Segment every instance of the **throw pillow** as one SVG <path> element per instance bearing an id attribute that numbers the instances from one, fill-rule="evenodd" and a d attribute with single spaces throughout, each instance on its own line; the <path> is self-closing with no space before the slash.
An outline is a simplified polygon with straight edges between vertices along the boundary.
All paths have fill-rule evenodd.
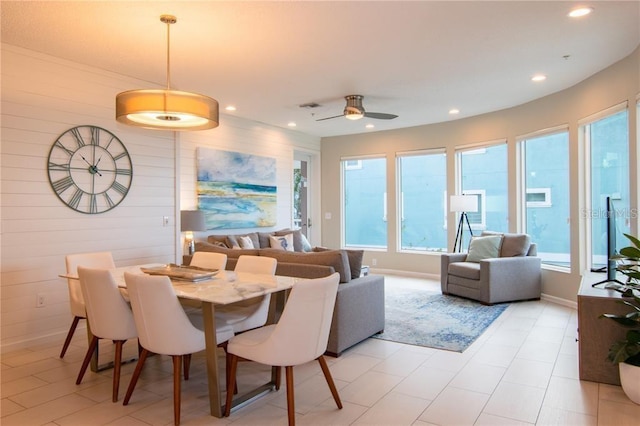
<path id="1" fill-rule="evenodd" d="M 294 251 L 293 240 L 293 234 L 286 234 L 288 235 L 276 236 L 270 236 L 270 244 L 271 248 L 287 251 Z"/>
<path id="2" fill-rule="evenodd" d="M 301 234 L 301 238 L 302 250 L 304 252 L 310 252 L 312 251 L 312 247 L 306 236 L 303 234 Z"/>
<path id="3" fill-rule="evenodd" d="M 300 229 L 294 230 L 288 229 L 284 229 L 279 231 L 274 232 L 274 236 L 292 235 L 293 239 L 293 250 L 297 252 L 301 252 L 305 250 L 303 250 L 303 244 L 302 239 L 303 235 Z"/>
<path id="4" fill-rule="evenodd" d="M 227 245 L 229 248 L 236 249 L 240 249 L 240 246 L 236 236 L 234 235 L 228 235 L 227 238 Z"/>
<path id="5" fill-rule="evenodd" d="M 499 257 L 502 240 L 503 236 L 483 236 L 479 237 L 472 237 L 471 241 L 470 241 L 468 253 L 466 259 L 467 262 L 480 262 L 480 260 Z"/>
<path id="6" fill-rule="evenodd" d="M 529 250 L 531 244 L 531 240 L 529 234 L 505 233 L 499 233 L 491 231 L 483 231 L 482 236 L 491 235 L 499 235 L 503 236 L 503 239 L 500 252 L 500 257 L 519 257 L 526 256 Z"/>
<path id="7" fill-rule="evenodd" d="M 251 249 L 255 248 L 251 239 L 249 236 L 241 236 L 237 238 L 239 244 L 242 249 Z"/>
<path id="8" fill-rule="evenodd" d="M 347 255 L 350 267 L 351 273 L 351 278 L 354 279 L 360 277 L 361 273 L 364 251 L 365 250 L 356 250 L 348 249 L 343 251 L 345 251 Z"/>
<path id="9" fill-rule="evenodd" d="M 226 247 L 230 247 L 226 244 L 228 240 L 226 235 L 209 235 L 207 238 L 207 242 L 211 243 L 212 244 L 220 245 Z"/>
<path id="10" fill-rule="evenodd" d="M 237 250 L 225 247 L 220 247 L 220 246 L 202 241 L 196 241 L 195 246 L 195 251 L 206 251 L 211 252 L 222 253 L 227 255 L 229 259 L 237 259 L 241 255 L 259 255 L 259 250 L 255 249 Z"/>

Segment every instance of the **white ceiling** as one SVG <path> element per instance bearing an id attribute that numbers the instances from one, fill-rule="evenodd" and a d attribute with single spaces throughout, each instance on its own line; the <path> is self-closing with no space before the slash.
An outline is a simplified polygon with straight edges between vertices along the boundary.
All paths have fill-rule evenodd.
<path id="1" fill-rule="evenodd" d="M 584 2 L 542 1 L 414 1 L 410 2 L 310 1 L 251 2 L 241 1 L 123 1 L 13 2 L 1 1 L 1 42 L 15 45 L 148 81 L 151 87 L 166 84 L 166 26 L 159 21 L 160 14 L 175 14 L 179 21 L 171 27 L 171 88 L 206 94 L 220 101 L 221 109 L 233 103 L 238 110 L 231 114 L 282 127 L 293 121 L 297 131 L 318 136 L 332 136 L 406 127 L 452 120 L 448 109 L 459 108 L 459 119 L 510 107 L 568 88 L 630 54 L 640 43 L 640 1 L 590 1 Z M 363 94 L 366 111 L 399 114 L 395 120 L 362 119 L 354 122 L 341 118 L 317 122 L 317 118 L 341 114 L 346 94 Z M 594 13 L 581 19 L 568 19 L 567 12 L 579 3 L 594 6 Z M 541 84 L 529 81 L 534 73 L 545 73 L 549 78 Z M 298 107 L 311 101 L 322 105 L 314 110 Z M 368 122 L 376 125 L 372 131 L 363 128 Z"/>

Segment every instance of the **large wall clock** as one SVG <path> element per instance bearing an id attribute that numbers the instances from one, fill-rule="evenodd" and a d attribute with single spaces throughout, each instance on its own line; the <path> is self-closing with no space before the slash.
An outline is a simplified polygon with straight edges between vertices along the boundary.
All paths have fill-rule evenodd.
<path id="1" fill-rule="evenodd" d="M 123 201 L 131 187 L 132 179 L 132 162 L 126 147 L 114 134 L 100 127 L 85 125 L 72 128 L 61 134 L 52 145 L 48 159 L 48 173 L 51 186 L 62 202 L 72 209 L 85 214 L 96 214 L 111 210 Z"/>

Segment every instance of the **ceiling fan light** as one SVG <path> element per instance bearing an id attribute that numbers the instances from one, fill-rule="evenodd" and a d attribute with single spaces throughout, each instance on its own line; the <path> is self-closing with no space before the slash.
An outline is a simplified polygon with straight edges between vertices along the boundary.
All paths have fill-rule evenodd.
<path id="1" fill-rule="evenodd" d="M 199 94 L 174 90 L 162 89 L 143 89 L 121 92 L 116 97 L 116 120 L 124 124 L 151 129 L 172 130 L 202 130 L 214 128 L 219 125 L 219 105 L 215 99 Z"/>
<path id="2" fill-rule="evenodd" d="M 347 106 L 344 110 L 344 117 L 350 120 L 358 120 L 363 118 L 364 116 L 364 111 L 356 107 L 351 106 Z"/>
<path id="3" fill-rule="evenodd" d="M 363 118 L 364 116 L 364 114 L 355 112 L 347 112 L 349 113 L 345 113 L 345 118 L 349 119 L 350 120 L 358 120 Z"/>

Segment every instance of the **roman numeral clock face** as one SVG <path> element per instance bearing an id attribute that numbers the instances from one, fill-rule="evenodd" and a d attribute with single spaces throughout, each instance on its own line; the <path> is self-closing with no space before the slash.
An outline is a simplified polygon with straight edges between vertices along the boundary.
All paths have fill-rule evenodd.
<path id="1" fill-rule="evenodd" d="M 132 163 L 128 151 L 120 140 L 112 133 L 99 127 L 91 126 L 78 126 L 64 132 L 52 145 L 48 159 L 48 170 L 49 180 L 53 189 L 62 202 L 72 209 L 85 214 L 96 214 L 111 210 L 123 201 L 128 192 L 132 182 Z"/>

